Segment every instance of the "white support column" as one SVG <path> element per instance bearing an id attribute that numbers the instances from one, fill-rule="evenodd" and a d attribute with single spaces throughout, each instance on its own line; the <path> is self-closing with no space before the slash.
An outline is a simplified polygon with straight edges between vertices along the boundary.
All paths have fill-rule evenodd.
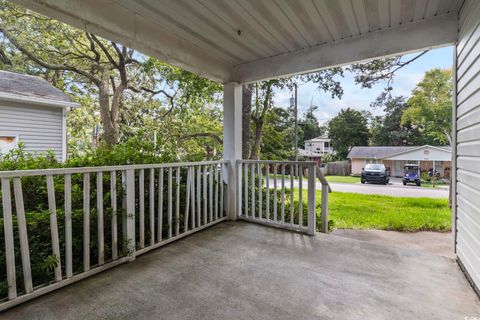
<path id="1" fill-rule="evenodd" d="M 224 139 L 223 143 L 224 149 L 224 159 L 230 161 L 228 168 L 223 176 L 224 180 L 227 184 L 227 202 L 226 211 L 230 220 L 235 220 L 238 215 L 237 200 L 238 196 L 237 173 L 237 166 L 236 161 L 241 159 L 242 153 L 242 86 L 237 83 L 229 83 L 224 85 Z"/>

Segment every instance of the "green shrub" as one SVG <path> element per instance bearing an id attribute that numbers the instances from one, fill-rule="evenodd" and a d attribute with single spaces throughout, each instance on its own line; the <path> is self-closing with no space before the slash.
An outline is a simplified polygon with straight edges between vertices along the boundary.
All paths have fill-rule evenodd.
<path id="1" fill-rule="evenodd" d="M 61 258 L 59 262 L 53 254 L 51 244 L 50 216 L 45 176 L 22 177 L 22 185 L 30 253 L 32 276 L 35 286 L 45 285 L 54 280 L 54 268 L 60 261 L 62 268 L 62 274 L 65 275 L 65 231 L 64 192 L 64 176 L 60 175 L 54 178 L 58 227 Z M 133 164 L 165 163 L 178 161 L 176 154 L 155 147 L 150 143 L 137 139 L 133 139 L 112 148 L 101 147 L 83 156 L 70 159 L 63 163 L 57 162 L 53 153 L 35 154 L 28 153 L 23 145 L 2 156 L 0 162 L 0 171 L 73 167 L 107 166 Z M 72 174 L 72 233 L 73 273 L 83 272 L 83 174 Z M 92 267 L 98 260 L 98 254 L 96 173 L 90 173 L 90 259 Z M 103 187 L 105 257 L 106 261 L 111 258 L 112 251 L 111 224 L 113 213 L 111 209 L 110 174 L 105 172 L 102 177 Z M 119 257 L 127 255 L 127 244 L 122 235 L 124 211 L 122 209 L 122 197 L 121 172 L 117 172 L 117 221 Z M 15 211 L 15 204 L 12 198 L 15 253 L 15 260 L 18 292 L 22 292 L 24 287 L 18 226 Z M 0 299 L 7 296 L 8 286 L 6 281 L 5 246 L 0 244 Z M 145 233 L 146 244 L 150 239 L 150 229 L 148 216 L 149 208 L 148 194 L 149 186 L 149 171 L 145 171 Z M 185 208 L 184 196 L 186 192 L 187 171 L 183 169 L 181 173 L 180 231 L 182 231 Z M 3 213 L 3 206 L 0 205 L 0 243 L 4 244 Z M 139 244 L 139 233 L 140 221 L 136 218 L 136 243 Z M 163 225 L 163 235 L 165 238 L 169 226 L 164 216 Z M 157 193 L 159 183 L 158 170 L 155 175 L 154 186 Z M 163 207 L 167 208 L 168 198 L 163 196 Z M 136 191 L 137 209 L 140 196 L 137 186 Z M 138 169 L 136 175 L 136 186 L 140 185 Z M 166 186 L 168 176 L 164 174 L 164 187 Z M 157 205 L 157 199 L 155 199 L 155 209 Z"/>
<path id="2" fill-rule="evenodd" d="M 428 171 L 424 171 L 422 172 L 421 173 L 421 180 L 428 182 L 432 181 L 431 180 L 431 176 L 430 178 Z"/>

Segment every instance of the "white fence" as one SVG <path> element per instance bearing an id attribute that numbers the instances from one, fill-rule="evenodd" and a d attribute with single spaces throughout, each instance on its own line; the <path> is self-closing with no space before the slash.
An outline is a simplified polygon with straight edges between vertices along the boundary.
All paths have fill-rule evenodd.
<path id="1" fill-rule="evenodd" d="M 133 259 L 137 256 L 224 220 L 226 216 L 224 210 L 224 175 L 228 166 L 228 161 L 122 166 L 16 171 L 0 171 L 3 222 L 5 243 L 6 279 L 8 286 L 8 296 L 0 305 L 0 311 Z M 47 245 L 54 260 L 54 266 L 51 279 L 45 283 L 38 283 L 32 270 L 30 245 L 39 241 L 34 234 L 29 233 L 29 218 L 32 211 L 40 210 L 35 202 L 35 194 L 25 195 L 25 182 L 38 184 L 45 191 L 48 205 L 50 236 Z M 74 237 L 73 230 L 82 230 L 78 239 Z M 17 279 L 21 280 L 22 285 L 17 285 Z"/>
<path id="2" fill-rule="evenodd" d="M 248 160 L 241 160 L 237 162 L 238 184 L 238 210 L 240 219 L 306 233 L 313 236 L 316 228 L 316 175 L 320 179 L 322 186 L 322 218 L 321 231 L 326 233 L 328 229 L 328 195 L 330 188 L 315 162 Z"/>

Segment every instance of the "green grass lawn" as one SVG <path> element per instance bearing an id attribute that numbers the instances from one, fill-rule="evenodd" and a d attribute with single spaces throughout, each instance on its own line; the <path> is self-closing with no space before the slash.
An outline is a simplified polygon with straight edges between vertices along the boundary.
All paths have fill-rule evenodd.
<path id="1" fill-rule="evenodd" d="M 360 181 L 360 177 L 346 176 L 326 176 L 327 181 L 333 183 L 359 183 Z"/>
<path id="2" fill-rule="evenodd" d="M 433 188 L 433 184 L 431 182 L 423 181 L 422 180 L 421 186 L 424 187 L 429 188 Z M 440 187 L 445 188 L 443 187 L 448 187 L 448 184 L 446 184 L 442 182 L 437 182 L 435 188 Z"/>
<path id="3" fill-rule="evenodd" d="M 451 230 L 451 211 L 448 205 L 448 200 L 444 199 L 400 197 L 395 197 L 379 195 L 334 192 L 329 194 L 329 218 L 333 223 L 333 228 L 340 229 L 370 229 L 404 231 L 408 232 L 421 231 L 433 231 L 446 232 Z M 321 191 L 317 191 L 317 212 L 321 212 Z M 306 204 L 306 197 L 304 197 L 304 203 Z M 298 192 L 296 196 L 298 200 Z"/>

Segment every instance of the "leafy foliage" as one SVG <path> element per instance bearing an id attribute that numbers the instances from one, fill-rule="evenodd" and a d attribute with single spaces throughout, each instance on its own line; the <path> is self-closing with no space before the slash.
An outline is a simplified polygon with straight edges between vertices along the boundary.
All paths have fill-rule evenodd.
<path id="1" fill-rule="evenodd" d="M 282 108 L 273 108 L 266 116 L 261 147 L 261 158 L 271 160 L 284 160 L 293 158 L 294 154 L 294 129 L 292 115 L 289 111 Z"/>
<path id="2" fill-rule="evenodd" d="M 168 149 L 163 145 L 159 144 L 155 145 L 150 141 L 133 138 L 125 142 L 118 144 L 113 147 L 101 146 L 94 151 L 90 151 L 83 156 L 70 159 L 65 163 L 58 163 L 52 153 L 40 154 L 27 153 L 23 146 L 4 155 L 0 164 L 0 171 L 72 167 L 84 167 L 114 165 L 174 162 L 178 160 L 188 161 L 195 160 L 198 154 L 188 154 L 179 153 L 177 148 Z M 54 269 L 59 261 L 65 275 L 65 257 L 63 253 L 60 261 L 52 254 L 50 226 L 50 215 L 48 204 L 46 181 L 44 176 L 22 177 L 22 187 L 29 242 L 32 271 L 32 277 L 35 285 L 44 285 L 53 280 Z M 82 254 L 83 250 L 83 182 L 84 176 L 80 174 L 72 174 L 72 197 L 73 269 L 74 273 L 81 272 L 83 268 Z M 91 186 L 90 193 L 90 218 L 91 254 L 90 259 L 94 265 L 98 260 L 97 213 L 96 203 L 97 197 L 95 183 L 97 174 L 91 173 L 90 182 Z M 103 173 L 102 178 L 104 192 L 102 202 L 107 204 L 104 211 L 105 239 L 105 255 L 108 259 L 112 254 L 110 229 L 113 213 L 110 206 L 111 200 L 110 188 L 111 178 L 110 173 Z M 60 196 L 64 193 L 64 177 L 60 175 L 54 177 L 58 226 L 61 252 L 65 252 L 65 226 L 64 197 Z M 18 291 L 23 290 L 23 274 L 21 270 L 21 254 L 17 218 L 15 213 L 13 218 L 16 267 L 20 268 L 16 271 Z M 122 208 L 122 196 L 121 173 L 117 171 L 117 216 L 118 230 L 122 230 L 122 218 L 125 213 Z M 0 298 L 5 297 L 7 293 L 4 246 L 0 246 Z M 129 254 L 127 244 L 119 231 L 119 257 Z M 186 193 L 186 173 L 184 169 L 181 173 L 181 195 Z M 3 218 L 0 218 L 0 243 L 4 243 Z M 180 212 L 185 212 L 185 198 L 181 197 Z M 146 219 L 146 239 L 150 238 L 148 218 Z M 158 190 L 159 178 L 157 173 L 155 180 L 155 190 Z M 149 202 L 145 200 L 145 211 L 149 212 Z M 149 179 L 145 178 L 145 190 L 148 190 Z M 163 235 L 169 227 L 165 219 Z M 167 207 L 168 199 L 164 196 L 164 207 Z M 0 206 L 0 217 L 3 217 L 3 206 Z M 164 185 L 167 185 L 167 175 L 164 175 Z M 138 172 L 135 184 L 139 185 Z M 185 219 L 182 213 L 181 219 Z"/>
<path id="3" fill-rule="evenodd" d="M 405 111 L 402 118 L 402 124 L 410 123 L 419 127 L 428 135 L 441 144 L 451 144 L 452 90 L 452 70 L 433 69 L 427 72 L 422 80 L 413 91 L 412 95 L 407 102 L 409 107 Z"/>
<path id="4" fill-rule="evenodd" d="M 367 116 L 363 113 L 357 110 L 350 108 L 342 109 L 337 116 L 330 120 L 328 126 L 329 136 L 331 140 L 331 144 L 340 159 L 346 159 L 347 156 L 350 150 L 353 146 L 364 146 L 368 145 L 370 134 L 367 124 Z"/>
<path id="5" fill-rule="evenodd" d="M 413 126 L 410 121 L 402 122 L 402 118 L 405 111 L 408 107 L 404 97 L 396 97 L 384 102 L 383 106 L 384 116 L 377 116 L 372 119 L 371 129 L 371 144 L 381 146 L 394 146 L 415 145 L 434 144 L 433 139 L 426 135 L 417 126 Z"/>
<path id="6" fill-rule="evenodd" d="M 300 146 L 304 148 L 304 141 L 317 137 L 325 133 L 326 129 L 325 127 L 320 126 L 318 119 L 315 115 L 315 111 L 317 111 L 319 107 L 311 105 L 308 109 L 304 115 L 299 124 L 302 130 L 300 137 Z"/>
<path id="7" fill-rule="evenodd" d="M 170 123 L 169 117 L 176 111 L 178 116 L 186 107 L 210 107 L 218 104 L 221 85 L 152 58 L 147 57 L 129 48 L 98 37 L 92 34 L 30 11 L 5 1 L 0 1 L 0 28 L 1 54 L 5 57 L 3 67 L 12 71 L 41 76 L 58 88 L 70 94 L 75 101 L 82 104 L 82 108 L 73 111 L 69 117 L 70 149 L 79 154 L 90 148 L 99 146 L 99 137 L 93 133 L 99 127 L 102 141 L 110 146 L 137 135 L 137 130 L 131 128 L 140 128 L 151 137 L 161 124 Z M 203 133 L 202 128 L 194 129 Z"/>

